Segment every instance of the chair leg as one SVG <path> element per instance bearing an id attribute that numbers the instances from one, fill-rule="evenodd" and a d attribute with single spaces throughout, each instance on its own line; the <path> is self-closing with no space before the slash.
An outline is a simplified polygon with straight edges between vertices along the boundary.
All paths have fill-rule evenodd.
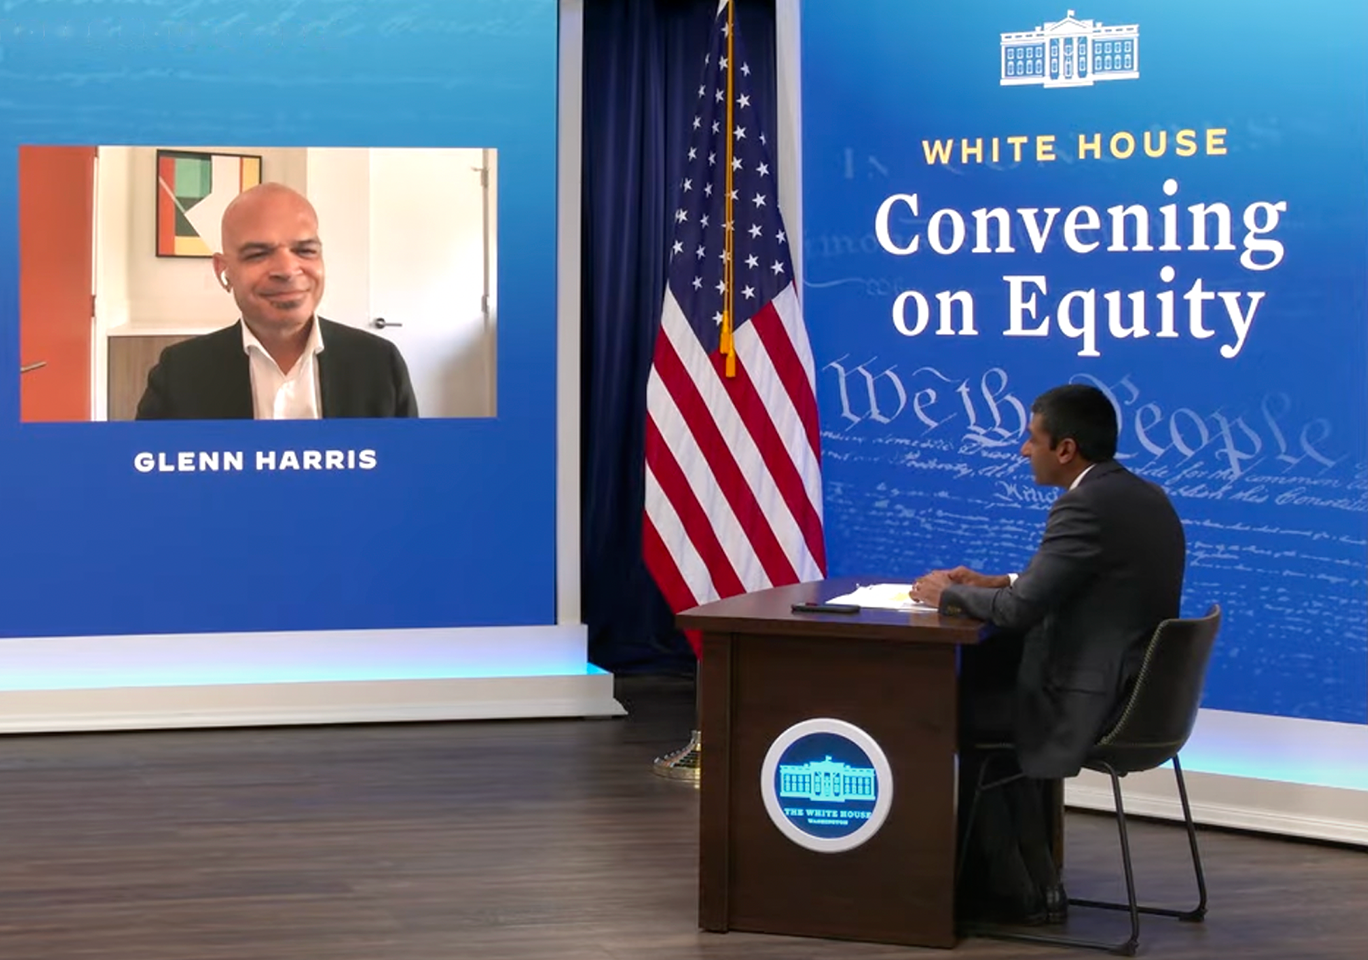
<path id="1" fill-rule="evenodd" d="M 1127 892 L 1129 910 L 1131 921 L 1131 935 L 1129 940 L 1118 946 L 1118 951 L 1130 956 L 1134 954 L 1138 945 L 1140 932 L 1140 925 L 1132 862 L 1127 832 L 1125 815 L 1119 777 L 1114 769 L 1109 765 L 1105 765 L 1112 783 Z"/>
<path id="2" fill-rule="evenodd" d="M 1142 914 L 1175 918 L 1187 922 L 1200 922 L 1204 919 L 1207 908 L 1207 892 L 1195 827 L 1191 814 L 1187 792 L 1178 757 L 1172 760 L 1190 848 L 1199 895 L 1198 905 L 1190 910 L 1183 910 L 1140 905 L 1136 909 Z M 1114 910 L 1130 910 L 1130 904 L 1070 898 L 1071 905 Z"/>
<path id="3" fill-rule="evenodd" d="M 1191 851 L 1194 869 L 1199 895 L 1199 901 L 1197 907 L 1190 911 L 1182 912 L 1176 911 L 1172 912 L 1179 920 L 1190 922 L 1200 922 L 1204 919 L 1207 908 L 1207 892 L 1194 822 L 1192 817 L 1187 793 L 1180 763 L 1176 754 L 1172 761 Z"/>
<path id="4" fill-rule="evenodd" d="M 1132 862 L 1119 777 L 1113 768 L 1104 764 L 1111 780 L 1127 891 L 1127 901 L 1123 903 L 1076 898 L 1070 898 L 1069 903 L 1076 906 L 1127 911 L 1131 918 L 1131 936 L 1129 940 L 1113 946 L 1113 951 L 1127 955 L 1133 955 L 1138 945 L 1139 933 L 1139 913 L 1162 913 L 1163 911 L 1142 906 L 1137 903 Z"/>
<path id="5" fill-rule="evenodd" d="M 1118 944 L 1069 937 L 1021 932 L 985 924 L 973 924 L 965 932 L 969 935 L 1005 940 L 1090 948 L 1133 957 L 1138 948 L 1140 930 L 1139 915 L 1143 913 L 1177 918 L 1184 921 L 1199 922 L 1204 918 L 1207 907 L 1207 893 L 1195 827 L 1180 764 L 1176 755 L 1173 762 L 1199 893 L 1199 902 L 1196 908 L 1188 911 L 1142 906 L 1138 905 L 1119 774 L 1109 765 L 1103 764 L 1112 784 L 1127 892 L 1127 901 L 1123 903 L 1070 898 L 1070 905 L 1127 911 L 1130 915 L 1131 932 L 1130 938 Z"/>

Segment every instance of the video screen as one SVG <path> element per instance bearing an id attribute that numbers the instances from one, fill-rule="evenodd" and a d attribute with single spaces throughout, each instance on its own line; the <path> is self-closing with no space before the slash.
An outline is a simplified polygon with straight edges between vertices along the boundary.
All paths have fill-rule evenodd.
<path id="1" fill-rule="evenodd" d="M 487 418 L 496 416 L 498 150 L 485 148 L 20 145 L 18 163 L 21 422 L 382 418 Z"/>
<path id="2" fill-rule="evenodd" d="M 558 464 L 564 455 L 560 334 L 559 234 L 560 32 L 556 0 L 473 0 L 397 10 L 391 3 L 278 5 L 224 0 L 188 5 L 48 0 L 4 8 L 0 113 L 0 446 L 5 492 L 0 498 L 1 638 L 128 637 L 542 626 L 557 622 Z"/>

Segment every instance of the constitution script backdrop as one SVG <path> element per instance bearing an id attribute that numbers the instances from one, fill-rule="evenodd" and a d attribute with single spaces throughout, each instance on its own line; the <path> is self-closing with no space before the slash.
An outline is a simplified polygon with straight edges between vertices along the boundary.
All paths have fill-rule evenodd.
<path id="1" fill-rule="evenodd" d="M 808 0 L 802 9 L 805 310 L 818 366 L 830 574 L 905 574 L 961 563 L 992 573 L 1019 569 L 1033 549 L 1056 491 L 1036 487 L 1019 451 L 1034 396 L 1066 380 L 1094 383 L 1109 393 L 1119 412 L 1121 462 L 1167 489 L 1185 523 L 1189 546 L 1184 615 L 1220 601 L 1227 615 L 1208 681 L 1206 708 L 1361 723 L 1368 721 L 1368 598 L 1365 594 L 1365 368 L 1368 250 L 1368 10 L 1356 0 L 1155 2 L 961 2 L 953 4 L 874 0 L 855 5 Z"/>

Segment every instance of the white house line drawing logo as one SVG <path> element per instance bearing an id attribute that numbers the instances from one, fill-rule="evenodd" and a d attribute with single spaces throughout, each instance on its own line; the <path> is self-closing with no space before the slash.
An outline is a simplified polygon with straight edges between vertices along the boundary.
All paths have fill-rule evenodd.
<path id="1" fill-rule="evenodd" d="M 855 768 L 826 756 L 825 760 L 798 765 L 779 764 L 780 787 L 778 795 L 782 798 L 798 798 L 824 802 L 871 801 L 877 800 L 876 783 L 876 771 L 872 768 Z"/>
<path id="2" fill-rule="evenodd" d="M 1105 26 L 1100 22 L 1076 18 L 1074 10 L 1068 10 L 1065 19 L 1045 23 L 1028 32 L 1001 33 L 1001 86 L 1037 84 L 1048 88 L 1090 86 L 1099 81 L 1138 79 L 1139 75 L 1139 28 L 1137 24 Z"/>

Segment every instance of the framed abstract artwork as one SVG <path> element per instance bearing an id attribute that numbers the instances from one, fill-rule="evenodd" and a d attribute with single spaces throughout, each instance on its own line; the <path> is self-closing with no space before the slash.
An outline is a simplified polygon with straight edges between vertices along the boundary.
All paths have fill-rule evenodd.
<path id="1" fill-rule="evenodd" d="M 262 176 L 262 157 L 254 155 L 157 149 L 156 154 L 156 253 L 157 257 L 208 258 L 218 250 L 221 217 L 228 204 L 241 192 L 260 183 Z"/>

